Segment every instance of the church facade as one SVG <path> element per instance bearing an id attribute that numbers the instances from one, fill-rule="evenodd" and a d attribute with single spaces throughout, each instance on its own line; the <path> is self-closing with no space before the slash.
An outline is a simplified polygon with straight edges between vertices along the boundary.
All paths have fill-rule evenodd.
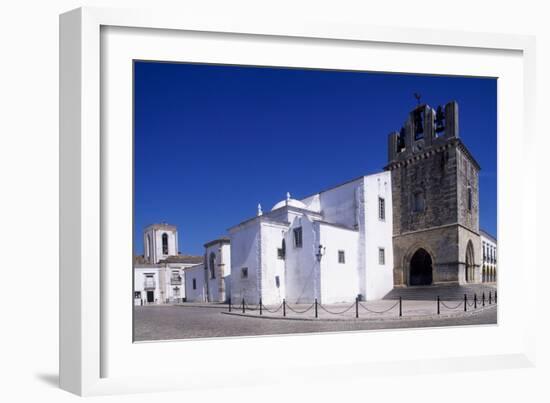
<path id="1" fill-rule="evenodd" d="M 389 172 L 363 176 L 297 201 L 287 194 L 287 198 L 278 203 L 266 214 L 260 208 L 256 216 L 229 229 L 231 243 L 232 297 L 236 304 L 243 299 L 255 304 L 261 299 L 264 304 L 278 304 L 284 299 L 289 303 L 310 303 L 315 300 L 325 304 L 354 301 L 358 297 L 364 299 L 380 299 L 393 288 L 392 272 L 393 266 L 392 243 L 392 213 L 391 176 Z"/>

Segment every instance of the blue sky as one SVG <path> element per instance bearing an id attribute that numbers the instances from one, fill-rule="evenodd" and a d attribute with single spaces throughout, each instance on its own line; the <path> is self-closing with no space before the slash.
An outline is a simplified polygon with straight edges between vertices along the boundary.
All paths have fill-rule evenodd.
<path id="1" fill-rule="evenodd" d="M 288 192 L 295 198 L 300 198 L 358 176 L 381 171 L 387 160 L 387 134 L 401 127 L 409 111 L 417 105 L 413 95 L 416 91 L 422 95 L 422 102 L 434 106 L 455 100 L 459 102 L 460 136 L 480 165 L 480 227 L 496 236 L 496 99 L 497 79 L 275 68 L 143 62 L 135 62 L 135 192 L 134 221 L 135 253 L 143 254 L 142 231 L 148 223 L 167 222 L 178 226 L 180 253 L 203 254 L 203 243 L 226 234 L 226 229 L 254 215 L 259 202 L 266 212 Z"/>

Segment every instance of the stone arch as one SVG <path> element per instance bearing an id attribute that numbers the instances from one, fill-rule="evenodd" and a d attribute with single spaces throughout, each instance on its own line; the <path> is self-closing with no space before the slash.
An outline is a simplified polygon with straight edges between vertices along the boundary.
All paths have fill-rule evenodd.
<path id="1" fill-rule="evenodd" d="M 431 255 L 426 249 L 421 247 L 415 250 L 415 251 L 410 258 L 408 266 L 408 283 L 410 286 L 431 285 L 433 282 L 433 271 L 434 261 Z"/>
<path id="2" fill-rule="evenodd" d="M 419 249 L 422 249 L 428 253 L 431 259 L 432 265 L 432 283 L 436 278 L 436 274 L 435 265 L 437 261 L 437 257 L 433 249 L 432 249 L 427 245 L 422 242 L 416 242 L 412 245 L 411 245 L 403 255 L 401 262 L 402 272 L 402 278 L 403 284 L 411 285 L 410 278 L 410 263 L 413 256 Z"/>
<path id="3" fill-rule="evenodd" d="M 475 282 L 475 257 L 473 245 L 472 241 L 470 240 L 467 245 L 466 251 L 465 262 L 465 278 L 466 282 Z"/>

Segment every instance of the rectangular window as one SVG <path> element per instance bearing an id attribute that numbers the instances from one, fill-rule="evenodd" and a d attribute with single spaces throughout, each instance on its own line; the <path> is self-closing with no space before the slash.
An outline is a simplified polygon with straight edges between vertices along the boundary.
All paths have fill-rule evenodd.
<path id="1" fill-rule="evenodd" d="M 134 293 L 134 298 L 137 299 L 141 299 L 141 293 L 142 292 L 138 291 Z"/>
<path id="2" fill-rule="evenodd" d="M 472 191 L 471 187 L 468 187 L 467 194 L 467 207 L 470 212 L 472 209 Z"/>
<path id="3" fill-rule="evenodd" d="M 379 264 L 381 265 L 385 265 L 385 249 L 383 248 L 379 248 Z"/>
<path id="4" fill-rule="evenodd" d="M 192 286 L 193 290 L 196 290 L 196 280 L 194 277 L 192 281 Z"/>
<path id="5" fill-rule="evenodd" d="M 275 281 L 277 289 L 278 288 L 280 288 L 280 278 L 279 276 L 275 276 Z"/>
<path id="6" fill-rule="evenodd" d="M 345 264 L 345 251 L 341 250 L 339 250 L 338 253 L 338 263 L 343 264 Z"/>
<path id="7" fill-rule="evenodd" d="M 378 205 L 379 219 L 381 220 L 385 220 L 385 199 L 381 197 L 379 197 L 378 200 Z"/>
<path id="8" fill-rule="evenodd" d="M 293 230 L 294 236 L 294 243 L 295 247 L 302 247 L 302 227 L 298 227 Z"/>
<path id="9" fill-rule="evenodd" d="M 246 279 L 248 278 L 248 267 L 247 269 L 246 267 L 241 269 L 241 278 Z"/>

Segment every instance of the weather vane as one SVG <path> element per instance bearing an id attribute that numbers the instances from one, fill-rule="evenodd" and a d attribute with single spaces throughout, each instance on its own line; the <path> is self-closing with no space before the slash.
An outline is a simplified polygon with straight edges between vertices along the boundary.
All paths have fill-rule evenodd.
<path id="1" fill-rule="evenodd" d="M 416 98 L 418 105 L 420 105 L 421 94 L 415 92 L 414 95 L 415 99 Z"/>

